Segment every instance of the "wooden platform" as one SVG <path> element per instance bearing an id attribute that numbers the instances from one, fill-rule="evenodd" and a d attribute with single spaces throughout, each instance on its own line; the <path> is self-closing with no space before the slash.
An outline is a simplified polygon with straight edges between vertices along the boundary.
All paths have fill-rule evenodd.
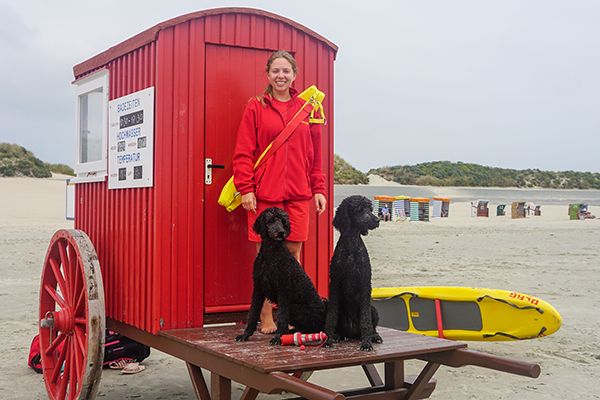
<path id="1" fill-rule="evenodd" d="M 237 364 L 252 368 L 264 373 L 276 371 L 289 372 L 335 368 L 365 364 L 371 364 L 413 358 L 426 354 L 468 347 L 467 345 L 459 342 L 406 333 L 386 328 L 377 328 L 384 341 L 382 344 L 374 344 L 374 352 L 359 351 L 359 341 L 349 341 L 335 344 L 333 348 L 315 347 L 307 346 L 303 352 L 298 346 L 273 346 L 268 343 L 272 336 L 256 333 L 246 342 L 235 342 L 234 338 L 243 332 L 243 326 L 181 330 L 161 332 L 160 335 L 204 352 L 208 352 Z"/>
<path id="2" fill-rule="evenodd" d="M 231 400 L 231 380 L 247 386 L 240 400 L 254 400 L 259 393 L 292 393 L 304 398 L 318 400 L 341 400 L 345 398 L 361 400 L 386 400 L 399 399 L 410 400 L 428 398 L 435 388 L 436 384 L 432 377 L 440 366 L 460 367 L 466 365 L 474 365 L 529 377 L 539 377 L 540 370 L 539 365 L 499 357 L 466 349 L 467 345 L 463 343 L 419 335 L 386 328 L 377 328 L 384 341 L 381 345 L 376 343 L 372 352 L 359 351 L 359 341 L 350 341 L 336 344 L 333 348 L 313 347 L 307 346 L 306 351 L 294 346 L 273 346 L 268 343 L 272 335 L 255 334 L 246 342 L 235 342 L 235 337 L 243 331 L 244 325 L 164 331 L 154 335 L 112 320 L 108 320 L 108 327 L 138 341 L 186 361 L 197 397 L 203 400 Z M 340 392 L 300 379 L 301 372 L 334 369 L 349 366 L 361 366 L 370 382 L 369 387 Z M 417 378 L 407 378 L 404 373 L 404 360 L 417 359 L 427 362 Z M 203 377 L 202 368 L 211 372 L 210 391 Z M 377 363 L 383 363 L 385 374 L 382 380 L 374 366 Z"/>

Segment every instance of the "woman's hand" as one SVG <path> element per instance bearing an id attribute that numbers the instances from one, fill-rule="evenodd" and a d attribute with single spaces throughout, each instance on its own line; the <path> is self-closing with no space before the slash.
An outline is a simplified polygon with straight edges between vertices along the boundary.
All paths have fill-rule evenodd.
<path id="1" fill-rule="evenodd" d="M 327 202 L 324 195 L 320 193 L 316 193 L 314 196 L 315 203 L 316 207 L 316 209 L 319 215 L 323 213 L 325 210 Z"/>
<path id="2" fill-rule="evenodd" d="M 256 214 L 256 198 L 254 192 L 250 192 L 243 195 L 242 194 L 241 202 L 242 206 L 245 210 L 255 212 Z"/>

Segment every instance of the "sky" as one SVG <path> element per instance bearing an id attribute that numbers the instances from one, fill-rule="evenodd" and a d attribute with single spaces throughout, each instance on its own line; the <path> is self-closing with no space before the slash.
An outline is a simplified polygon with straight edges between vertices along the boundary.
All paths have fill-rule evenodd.
<path id="1" fill-rule="evenodd" d="M 442 160 L 516 169 L 567 170 L 600 172 L 600 0 L 469 0 L 303 1 L 120 1 L 106 0 L 101 2 L 0 0 L 0 142 L 16 143 L 29 149 L 42 161 L 75 165 L 75 94 L 71 67 L 158 23 L 189 12 L 218 7 L 253 7 L 285 16 L 321 34 L 339 47 L 335 65 L 335 152 L 359 170 Z"/>

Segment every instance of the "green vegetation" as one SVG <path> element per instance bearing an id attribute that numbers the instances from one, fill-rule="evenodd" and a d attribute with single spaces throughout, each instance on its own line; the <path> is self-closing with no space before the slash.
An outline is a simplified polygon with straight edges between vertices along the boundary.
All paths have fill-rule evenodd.
<path id="1" fill-rule="evenodd" d="M 369 181 L 367 175 L 356 169 L 349 164 L 343 159 L 339 155 L 334 155 L 334 184 L 368 184 Z"/>
<path id="2" fill-rule="evenodd" d="M 0 177 L 17 177 L 22 176 L 26 177 L 47 178 L 52 176 L 52 172 L 69 175 L 75 175 L 73 169 L 66 165 L 62 164 L 47 164 L 35 157 L 34 154 L 23 147 L 15 144 L 0 143 Z"/>
<path id="3" fill-rule="evenodd" d="M 51 177 L 51 171 L 45 163 L 34 156 L 33 153 L 21 146 L 5 143 L 0 143 L 0 176 L 20 176 L 44 178 Z"/>
<path id="4" fill-rule="evenodd" d="M 406 166 L 396 166 L 371 169 L 367 174 L 375 174 L 398 183 L 409 185 L 454 186 L 502 187 L 571 189 L 600 189 L 600 173 L 565 171 L 558 172 L 535 169 L 519 170 L 498 168 L 459 162 L 455 163 L 447 161 L 438 161 Z"/>

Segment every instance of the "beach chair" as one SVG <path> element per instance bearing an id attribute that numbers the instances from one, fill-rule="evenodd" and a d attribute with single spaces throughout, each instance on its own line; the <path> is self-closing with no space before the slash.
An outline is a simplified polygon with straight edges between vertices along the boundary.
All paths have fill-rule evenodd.
<path id="1" fill-rule="evenodd" d="M 489 217 L 489 210 L 488 205 L 489 201 L 485 200 L 478 200 L 477 205 L 477 216 L 480 217 Z"/>
<path id="2" fill-rule="evenodd" d="M 569 204 L 568 213 L 570 221 L 571 220 L 575 220 L 579 219 L 579 215 L 581 206 L 581 204 L 577 203 L 572 203 L 574 204 Z"/>
<path id="3" fill-rule="evenodd" d="M 505 216 L 505 212 L 506 204 L 499 204 L 497 207 L 497 216 Z"/>
<path id="4" fill-rule="evenodd" d="M 596 218 L 588 209 L 588 205 L 586 204 L 581 204 L 580 207 L 579 215 L 579 219 L 592 219 Z"/>
<path id="5" fill-rule="evenodd" d="M 526 218 L 527 214 L 526 207 L 526 203 L 524 202 L 513 202 L 511 205 L 511 218 L 515 219 L 522 218 Z"/>

